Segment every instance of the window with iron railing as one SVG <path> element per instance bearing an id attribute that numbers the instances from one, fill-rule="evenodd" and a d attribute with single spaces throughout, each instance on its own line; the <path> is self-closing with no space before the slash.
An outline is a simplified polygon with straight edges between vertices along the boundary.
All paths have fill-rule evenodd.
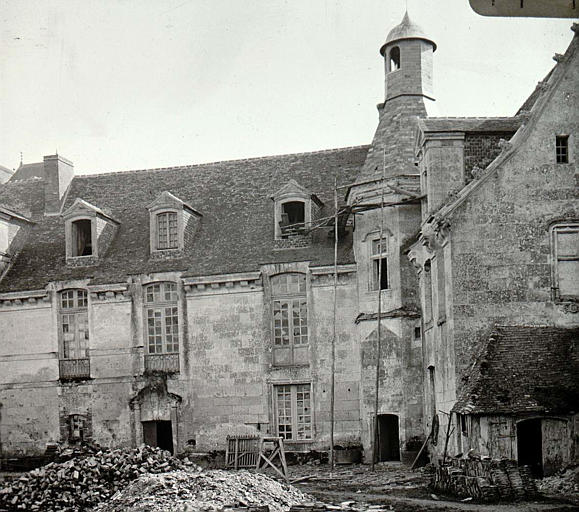
<path id="1" fill-rule="evenodd" d="M 90 377 L 90 362 L 88 356 L 89 328 L 88 323 L 88 300 L 87 291 L 80 289 L 72 289 L 59 292 L 59 331 L 60 357 L 59 370 L 61 379 L 67 379 L 86 378 Z"/>
<path id="2" fill-rule="evenodd" d="M 177 284 L 169 282 L 152 283 L 145 287 L 146 348 L 145 367 L 146 371 L 179 372 L 179 314 Z"/>

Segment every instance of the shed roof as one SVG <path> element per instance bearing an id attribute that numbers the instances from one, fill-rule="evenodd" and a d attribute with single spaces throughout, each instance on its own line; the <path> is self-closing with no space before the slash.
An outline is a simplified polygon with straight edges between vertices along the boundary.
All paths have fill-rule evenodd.
<path id="1" fill-rule="evenodd" d="M 481 353 L 465 376 L 466 383 L 453 409 L 454 412 L 466 414 L 503 414 L 532 413 L 567 414 L 579 411 L 579 328 L 568 328 L 525 326 L 502 326 L 497 328 L 485 344 Z"/>
<path id="2" fill-rule="evenodd" d="M 297 261 L 310 261 L 315 265 L 333 264 L 333 239 L 329 239 L 326 232 L 316 231 L 313 244 L 306 249 L 274 250 L 274 208 L 271 196 L 292 178 L 325 203 L 321 216 L 333 214 L 334 176 L 341 186 L 353 180 L 364 161 L 368 145 L 309 153 L 295 154 L 159 169 L 121 172 L 75 177 L 70 185 L 63 212 L 79 197 L 110 214 L 121 223 L 112 244 L 97 266 L 84 268 L 66 267 L 64 221 L 59 215 L 38 218 L 25 245 L 8 273 L 0 284 L 0 292 L 42 288 L 51 281 L 90 278 L 92 284 L 124 282 L 128 275 L 168 271 L 182 271 L 184 276 L 199 276 L 259 270 L 261 264 Z M 180 259 L 158 260 L 149 258 L 149 213 L 146 207 L 163 191 L 169 191 L 203 214 L 194 240 Z M 350 237 L 340 243 L 339 263 L 353 262 Z"/>

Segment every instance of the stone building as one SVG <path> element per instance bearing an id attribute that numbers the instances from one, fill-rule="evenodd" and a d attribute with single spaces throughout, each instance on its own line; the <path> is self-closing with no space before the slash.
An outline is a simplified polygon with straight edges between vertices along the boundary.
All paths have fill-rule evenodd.
<path id="1" fill-rule="evenodd" d="M 431 444 L 431 453 L 444 455 L 449 416 L 456 431 L 447 445 L 451 453 L 474 451 L 494 457 L 507 457 L 532 466 L 536 475 L 549 474 L 578 457 L 577 445 L 579 390 L 579 315 L 579 204 L 577 196 L 578 107 L 577 84 L 579 80 L 577 24 L 573 26 L 575 36 L 565 55 L 555 55 L 556 65 L 512 119 L 428 119 L 419 121 L 416 151 L 420 172 L 423 198 L 421 230 L 410 247 L 409 256 L 418 270 L 423 310 L 426 419 L 430 422 L 438 414 L 440 427 Z"/>
<path id="2" fill-rule="evenodd" d="M 75 177 L 72 163 L 59 155 L 46 156 L 42 162 L 22 165 L 0 189 L 0 457 L 42 453 L 48 443 L 93 440 L 107 446 L 135 445 L 145 441 L 177 452 L 188 446 L 200 450 L 223 449 L 228 433 L 265 432 L 282 436 L 291 451 L 327 450 L 330 436 L 331 352 L 335 333 L 335 441 L 337 445 L 362 444 L 367 461 L 371 458 L 378 376 L 377 460 L 410 460 L 432 429 L 434 414 L 453 412 L 470 430 L 469 437 L 454 435 L 451 448 L 486 450 L 489 418 L 508 414 L 472 400 L 486 375 L 479 361 L 507 361 L 488 339 L 500 339 L 507 350 L 531 324 L 533 340 L 544 339 L 538 327 L 548 329 L 548 339 L 565 341 L 574 355 L 569 328 L 578 325 L 567 276 L 573 276 L 574 254 L 550 249 L 554 241 L 569 251 L 578 207 L 571 190 L 576 150 L 575 41 L 547 80 L 513 118 L 457 119 L 427 117 L 433 103 L 433 61 L 436 44 L 405 15 L 380 50 L 385 66 L 385 94 L 374 139 L 369 146 L 169 168 Z M 559 405 L 556 412 L 567 427 L 557 435 L 573 436 L 572 410 Z M 430 453 L 440 455 L 447 420 L 443 416 Z M 556 131 L 557 155 L 566 153 L 569 163 L 551 163 L 555 146 L 547 130 Z M 334 236 L 338 231 L 337 284 L 334 289 Z M 338 187 L 338 222 L 334 222 L 334 187 Z M 568 106 L 559 116 L 554 97 Z M 550 389 L 562 379 L 558 377 L 544 384 Z M 568 461 L 576 453 L 569 439 Z M 520 358 L 510 357 L 515 372 Z M 552 357 L 546 348 L 536 357 Z M 553 363 L 573 360 L 553 356 Z"/>

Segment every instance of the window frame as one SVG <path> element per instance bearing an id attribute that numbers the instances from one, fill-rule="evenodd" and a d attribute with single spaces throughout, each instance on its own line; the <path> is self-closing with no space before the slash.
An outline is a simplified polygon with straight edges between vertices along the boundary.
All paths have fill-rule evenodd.
<path id="1" fill-rule="evenodd" d="M 387 72 L 394 72 L 401 69 L 401 51 L 399 46 L 395 45 L 388 50 L 387 55 Z M 392 56 L 392 52 L 397 50 L 397 58 Z M 395 66 L 392 66 L 394 62 Z"/>
<path id="2" fill-rule="evenodd" d="M 155 281 L 143 285 L 143 310 L 144 332 L 144 351 L 146 355 L 180 354 L 181 345 L 181 326 L 182 322 L 180 316 L 180 301 L 178 284 L 172 281 Z M 160 313 L 160 317 L 152 316 L 154 321 L 156 317 L 161 319 L 160 327 L 161 343 L 160 342 L 161 351 L 150 352 L 151 346 L 160 346 L 156 343 L 151 344 L 149 318 L 149 311 L 154 313 L 157 309 Z M 149 302 L 147 298 L 150 288 L 159 286 L 159 293 L 166 296 L 167 290 L 163 289 L 167 285 L 172 285 L 174 288 L 171 293 L 175 294 L 175 300 L 162 300 Z M 176 331 L 171 332 L 173 340 L 170 344 L 174 349 L 170 351 L 167 350 L 168 345 L 167 340 L 167 318 L 176 318 L 176 322 L 169 325 L 176 326 Z M 175 309 L 174 315 L 167 315 L 167 308 Z M 156 327 L 156 322 L 154 322 L 152 327 Z M 154 333 L 155 338 L 158 335 Z"/>
<path id="3" fill-rule="evenodd" d="M 291 271 L 275 274 L 270 277 L 271 296 L 272 334 L 272 366 L 309 366 L 310 333 L 309 324 L 309 313 L 307 291 L 307 275 L 302 272 Z M 300 280 L 297 291 L 290 290 L 287 282 L 285 291 L 276 291 L 275 281 L 283 277 L 289 278 L 293 276 L 298 276 Z M 276 304 L 287 304 L 287 343 L 283 343 L 283 324 L 276 325 L 277 320 L 283 321 L 283 311 L 280 307 L 276 312 Z M 288 353 L 285 363 L 283 355 L 284 351 Z M 298 327 L 294 323 L 296 317 L 299 321 Z M 298 302 L 297 309 L 298 317 L 294 314 L 296 310 L 296 302 Z M 282 313 L 282 317 L 276 317 L 276 313 Z M 300 332 L 296 336 L 296 327 Z M 281 336 L 276 335 L 281 330 Z M 303 282 L 303 289 L 300 288 Z M 305 335 L 303 330 L 305 327 Z"/>
<path id="4" fill-rule="evenodd" d="M 560 134 L 555 136 L 555 160 L 557 164 L 566 164 L 570 163 L 570 152 L 569 135 L 564 134 Z M 564 142 L 564 144 L 560 144 L 560 142 Z"/>
<path id="5" fill-rule="evenodd" d="M 149 210 L 150 246 L 151 254 L 166 253 L 173 253 L 181 251 L 184 249 L 184 229 L 183 208 L 179 208 L 165 205 L 153 208 Z M 165 214 L 176 214 L 176 234 L 177 242 L 176 246 L 166 247 L 160 247 L 159 232 L 159 216 Z M 167 227 L 167 242 L 169 242 L 169 224 Z"/>
<path id="6" fill-rule="evenodd" d="M 66 248 L 66 255 L 67 259 L 84 260 L 82 259 L 98 258 L 98 243 L 96 221 L 96 214 L 95 216 L 83 214 L 84 215 L 76 215 L 67 219 L 66 220 L 65 228 Z M 75 255 L 76 238 L 75 233 L 75 223 L 85 220 L 90 222 L 91 244 L 91 255 Z"/>
<path id="7" fill-rule="evenodd" d="M 369 291 L 378 291 L 379 288 L 381 292 L 387 291 L 392 289 L 391 286 L 389 268 L 389 249 L 388 236 L 383 236 L 381 245 L 380 243 L 380 237 L 371 238 L 369 245 Z M 383 277 L 385 277 L 387 286 L 386 288 L 381 288 L 381 281 Z M 384 270 L 384 264 L 380 265 L 382 267 L 379 271 L 380 260 L 386 263 Z M 374 246 L 378 242 L 378 252 L 375 252 Z"/>
<path id="8" fill-rule="evenodd" d="M 155 242 L 156 251 L 179 249 L 179 216 L 176 211 L 168 210 L 155 212 L 155 227 L 156 231 Z M 166 218 L 166 225 L 164 229 L 166 229 L 166 245 L 161 247 L 161 227 L 160 222 L 162 218 Z M 172 238 L 171 228 L 172 226 L 171 219 L 174 215 L 174 241 Z"/>
<path id="9" fill-rule="evenodd" d="M 78 442 L 82 442 L 86 438 L 86 434 L 87 420 L 86 416 L 81 414 L 71 414 L 68 416 L 69 436 L 69 441 Z M 75 425 L 80 422 L 79 434 L 77 435 L 74 434 L 75 430 Z"/>
<path id="10" fill-rule="evenodd" d="M 90 330 L 88 310 L 88 302 L 89 294 L 87 290 L 79 288 L 67 288 L 59 291 L 57 295 L 58 305 L 58 326 L 59 360 L 82 360 L 89 359 Z M 77 357 L 71 357 L 66 353 L 71 351 L 66 349 L 67 342 L 64 338 L 64 325 L 71 325 L 69 323 L 65 324 L 65 317 L 70 317 L 74 317 L 74 325 L 75 337 L 73 341 L 74 345 L 74 352 L 80 354 L 84 351 L 85 356 Z M 80 335 L 79 326 L 79 319 L 81 315 L 85 317 L 85 325 L 86 329 L 82 331 L 85 336 L 83 344 L 80 339 L 76 337 Z M 73 307 L 63 306 L 64 294 L 67 294 L 73 292 Z M 79 292 L 83 292 L 84 296 L 83 301 L 84 305 L 79 306 Z"/>
<path id="11" fill-rule="evenodd" d="M 308 381 L 301 382 L 283 382 L 272 384 L 273 412 L 273 422 L 277 436 L 282 437 L 285 443 L 299 444 L 300 443 L 312 443 L 315 439 L 314 397 L 312 383 Z M 299 389 L 307 387 L 309 395 L 309 407 L 308 414 L 300 415 L 309 417 L 309 422 L 302 422 L 303 425 L 309 426 L 309 437 L 298 438 L 300 428 L 299 427 L 298 397 Z M 280 423 L 279 396 L 278 390 L 282 388 L 287 388 L 289 391 L 289 401 L 290 423 Z M 291 426 L 291 438 L 284 437 L 288 431 L 280 432 L 280 425 Z"/>
<path id="12" fill-rule="evenodd" d="M 561 295 L 560 288 L 560 282 L 559 261 L 579 261 L 579 249 L 575 255 L 559 255 L 558 247 L 559 243 L 558 237 L 558 233 L 576 233 L 579 238 L 579 221 L 570 221 L 568 222 L 560 222 L 553 224 L 550 228 L 550 241 L 552 262 L 551 269 L 551 281 L 552 297 L 555 302 L 575 302 L 579 301 L 579 290 L 576 294 L 568 295 Z"/>

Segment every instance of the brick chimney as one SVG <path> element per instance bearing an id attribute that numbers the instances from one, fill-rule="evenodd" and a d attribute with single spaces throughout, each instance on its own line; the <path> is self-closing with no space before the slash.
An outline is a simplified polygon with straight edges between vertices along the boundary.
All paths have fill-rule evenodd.
<path id="1" fill-rule="evenodd" d="M 55 214 L 60 212 L 61 204 L 62 199 L 74 175 L 73 163 L 59 155 L 49 155 L 43 157 L 44 165 L 44 178 L 45 214 Z"/>

